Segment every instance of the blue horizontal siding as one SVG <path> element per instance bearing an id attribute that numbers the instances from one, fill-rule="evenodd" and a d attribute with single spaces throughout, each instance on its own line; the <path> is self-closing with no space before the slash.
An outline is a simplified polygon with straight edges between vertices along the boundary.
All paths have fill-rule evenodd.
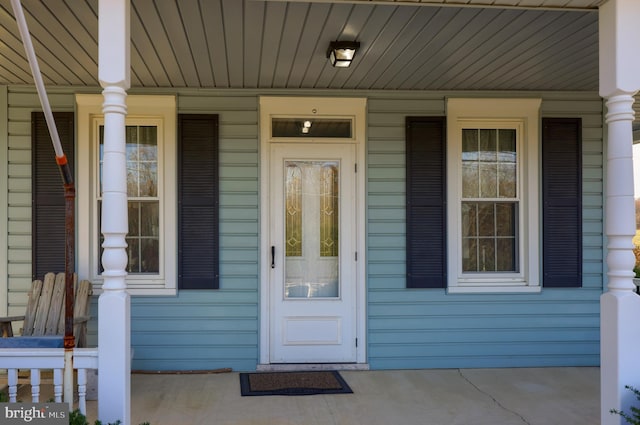
<path id="1" fill-rule="evenodd" d="M 602 292 L 604 267 L 603 260 L 603 187 L 602 102 L 595 94 L 543 94 L 542 117 L 583 117 L 583 258 L 583 287 L 575 289 L 546 289 L 536 294 L 448 294 L 442 289 L 405 289 L 405 199 L 404 138 L 405 116 L 440 116 L 445 114 L 445 96 L 427 93 L 419 103 L 426 106 L 421 111 L 413 98 L 404 110 L 405 100 L 397 96 L 376 95 L 369 99 L 367 215 L 368 357 L 372 369 L 402 368 L 578 366 L 599 364 L 599 297 Z"/>
<path id="2" fill-rule="evenodd" d="M 132 345 L 134 349 L 133 369 L 153 370 L 203 370 L 223 368 L 238 370 L 254 370 L 258 361 L 259 298 L 258 289 L 259 226 L 258 139 L 258 105 L 256 96 L 208 96 L 196 90 L 178 94 L 178 113 L 215 113 L 219 115 L 220 256 L 220 291 L 180 291 L 176 297 L 135 297 L 132 301 Z"/>

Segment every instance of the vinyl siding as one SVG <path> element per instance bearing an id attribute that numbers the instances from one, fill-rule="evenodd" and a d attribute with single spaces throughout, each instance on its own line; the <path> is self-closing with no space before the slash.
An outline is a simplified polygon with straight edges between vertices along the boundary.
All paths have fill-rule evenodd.
<path id="1" fill-rule="evenodd" d="M 200 113 L 219 113 L 219 169 L 220 211 L 219 231 L 220 255 L 220 290 L 181 290 L 176 297 L 132 297 L 132 344 L 135 353 L 132 368 L 151 370 L 206 370 L 231 367 L 235 370 L 254 370 L 258 360 L 258 127 L 257 96 L 211 96 L 194 91 L 178 94 L 178 110 L 179 114 Z"/>
<path id="2" fill-rule="evenodd" d="M 7 223 L 7 260 L 6 264 L 8 289 L 7 305 L 9 315 L 17 315 L 24 314 L 28 292 L 31 284 L 31 231 L 32 227 L 31 218 L 31 115 L 32 111 L 40 111 L 41 107 L 35 89 L 26 87 L 9 87 L 7 92 L 8 118 L 6 136 L 7 157 L 3 164 L 6 168 L 7 189 L 3 194 L 7 199 Z M 65 112 L 74 111 L 74 95 L 71 89 L 49 89 L 48 93 L 50 102 L 55 111 Z M 51 161 L 55 161 L 53 148 L 51 148 Z M 65 256 L 63 251 L 60 255 Z"/>
<path id="3" fill-rule="evenodd" d="M 536 295 L 448 295 L 442 290 L 405 288 L 405 211 L 404 128 L 406 116 L 444 115 L 445 92 L 345 92 L 217 90 L 176 90 L 179 113 L 219 113 L 220 165 L 220 290 L 210 291 L 179 291 L 175 297 L 132 297 L 132 341 L 134 353 L 133 369 L 159 370 L 232 368 L 236 370 L 253 370 L 258 362 L 259 326 L 259 187 L 258 98 L 259 94 L 368 96 L 367 185 L 367 216 L 368 360 L 373 369 L 394 368 L 473 367 L 573 365 L 597 365 L 599 360 L 599 299 L 603 281 L 602 103 L 596 94 L 542 94 L 544 117 L 581 117 L 583 121 L 583 289 L 546 289 Z M 22 314 L 31 277 L 31 228 L 30 111 L 41 109 L 33 88 L 9 87 L 8 92 L 8 144 L 5 174 L 7 189 L 0 196 L 7 196 L 7 293 L 9 314 Z M 55 111 L 73 111 L 74 89 L 50 89 L 51 104 Z M 95 319 L 89 329 L 89 344 L 97 343 Z M 458 96 L 490 96 L 486 93 L 452 93 Z M 92 316 L 97 317 L 97 297 L 93 297 Z M 533 96 L 537 93 L 509 93 L 508 96 Z"/>
<path id="4" fill-rule="evenodd" d="M 372 369 L 406 368 L 491 367 L 599 365 L 599 297 L 602 291 L 603 267 L 602 177 L 602 102 L 596 95 L 576 94 L 542 94 L 542 117 L 580 117 L 583 121 L 583 287 L 572 289 L 544 289 L 538 294 L 448 294 L 442 289 L 405 289 L 405 249 L 404 245 L 405 209 L 404 161 L 405 147 L 405 116 L 445 116 L 445 94 L 434 93 L 417 100 L 413 95 L 404 100 L 399 96 L 373 95 L 369 98 L 368 155 L 368 358 Z M 455 93 L 457 97 L 470 96 L 487 97 L 492 93 L 466 94 Z M 531 93 L 506 95 L 528 97 L 539 95 Z"/>
<path id="5" fill-rule="evenodd" d="M 8 262 L 8 245 L 7 241 L 8 237 L 8 220 L 6 219 L 8 206 L 8 175 L 7 171 L 8 163 L 7 159 L 8 151 L 8 143 L 0 143 L 0 205 L 2 209 L 0 212 L 0 259 L 5 259 L 0 261 L 0 274 L 3 278 L 0 281 L 0 316 L 4 317 L 8 316 L 8 281 L 5 277 L 9 274 L 7 268 Z M 2 140 L 6 140 L 4 135 L 8 135 L 7 127 L 8 121 L 8 90 L 6 86 L 0 86 L 0 133 Z"/>

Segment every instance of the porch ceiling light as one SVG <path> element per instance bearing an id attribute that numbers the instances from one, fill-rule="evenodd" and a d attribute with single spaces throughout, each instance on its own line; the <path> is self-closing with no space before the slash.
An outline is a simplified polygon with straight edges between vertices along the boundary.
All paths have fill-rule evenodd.
<path id="1" fill-rule="evenodd" d="M 360 42 L 350 41 L 332 41 L 327 51 L 327 58 L 329 58 L 332 66 L 344 68 L 349 67 L 360 45 Z"/>

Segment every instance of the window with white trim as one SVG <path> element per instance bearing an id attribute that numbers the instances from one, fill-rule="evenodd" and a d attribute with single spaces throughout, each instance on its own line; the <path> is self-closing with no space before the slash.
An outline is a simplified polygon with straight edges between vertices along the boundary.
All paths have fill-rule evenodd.
<path id="1" fill-rule="evenodd" d="M 127 100 L 128 110 L 125 133 L 126 143 L 128 213 L 129 229 L 126 237 L 128 258 L 127 273 L 127 288 L 131 294 L 148 295 L 172 295 L 176 293 L 177 266 L 176 217 L 176 104 L 174 96 L 129 96 Z M 90 278 L 100 289 L 102 269 L 101 261 L 103 237 L 100 229 L 102 193 L 104 122 L 101 95 L 77 95 L 78 111 L 78 214 L 79 274 Z"/>
<path id="2" fill-rule="evenodd" d="M 528 292 L 540 290 L 539 273 L 539 153 L 539 99 L 449 99 L 447 115 L 447 162 L 448 270 L 448 292 Z"/>

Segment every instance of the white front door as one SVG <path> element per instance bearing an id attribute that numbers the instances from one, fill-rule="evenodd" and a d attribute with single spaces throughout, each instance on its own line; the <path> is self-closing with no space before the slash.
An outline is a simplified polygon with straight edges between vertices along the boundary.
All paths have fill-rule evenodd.
<path id="1" fill-rule="evenodd" d="M 356 361 L 356 228 L 356 181 L 355 174 L 356 148 L 355 144 L 309 143 L 301 139 L 300 143 L 271 143 L 270 148 L 270 237 L 271 241 L 270 258 L 270 362 L 275 363 L 323 363 Z"/>

